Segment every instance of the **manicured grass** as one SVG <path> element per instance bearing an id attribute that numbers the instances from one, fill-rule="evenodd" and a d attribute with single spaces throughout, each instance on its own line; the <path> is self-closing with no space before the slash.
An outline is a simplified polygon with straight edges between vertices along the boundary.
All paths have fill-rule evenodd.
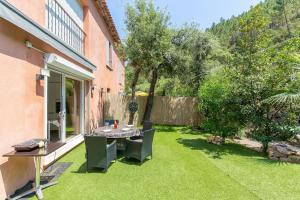
<path id="1" fill-rule="evenodd" d="M 272 161 L 253 151 L 245 148 L 236 144 L 228 143 L 222 147 L 206 143 L 205 139 L 205 135 L 199 135 L 187 129 L 180 127 L 167 127 L 159 126 L 157 130 L 154 141 L 154 151 L 153 158 L 140 165 L 132 160 L 128 161 L 121 156 L 117 162 L 112 164 L 107 173 L 102 173 L 96 170 L 90 173 L 85 173 L 85 148 L 83 144 L 62 158 L 59 162 L 73 162 L 72 166 L 59 178 L 59 184 L 44 190 L 45 199 L 117 199 L 128 199 L 132 200 L 149 199 L 241 199 L 300 199 L 300 165 L 283 163 Z"/>

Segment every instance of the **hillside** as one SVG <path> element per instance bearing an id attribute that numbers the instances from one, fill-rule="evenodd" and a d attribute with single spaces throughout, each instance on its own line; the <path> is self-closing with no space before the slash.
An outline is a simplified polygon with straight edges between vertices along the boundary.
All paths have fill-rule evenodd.
<path id="1" fill-rule="evenodd" d="M 262 9 L 262 13 L 268 20 L 268 25 L 267 29 L 272 32 L 273 38 L 274 43 L 280 43 L 290 34 L 294 36 L 299 35 L 300 29 L 300 0 L 267 0 L 261 3 Z M 229 46 L 234 41 L 234 37 L 238 30 L 238 25 L 240 20 L 243 19 L 246 14 L 253 12 L 253 7 L 250 10 L 238 16 L 234 16 L 227 20 L 221 18 L 219 23 L 213 25 L 208 29 L 206 31 L 211 33 L 219 38 L 222 45 Z"/>

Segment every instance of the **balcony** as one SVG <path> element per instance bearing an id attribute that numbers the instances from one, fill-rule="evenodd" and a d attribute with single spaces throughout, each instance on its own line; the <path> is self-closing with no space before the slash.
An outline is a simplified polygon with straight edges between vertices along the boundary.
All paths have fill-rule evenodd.
<path id="1" fill-rule="evenodd" d="M 84 44 L 85 34 L 82 28 L 79 24 L 74 18 L 70 12 L 67 12 L 65 8 L 56 0 L 47 0 L 46 7 L 46 26 L 48 30 L 49 30 L 80 54 L 84 55 Z"/>

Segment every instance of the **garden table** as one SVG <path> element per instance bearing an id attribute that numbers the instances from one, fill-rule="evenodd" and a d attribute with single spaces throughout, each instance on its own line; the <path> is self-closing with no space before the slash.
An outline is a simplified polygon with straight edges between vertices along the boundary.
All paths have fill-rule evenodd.
<path id="1" fill-rule="evenodd" d="M 103 131 L 108 129 L 105 127 L 100 127 L 96 129 L 95 129 L 93 133 L 93 135 L 103 136 L 109 139 L 116 139 L 117 141 L 117 149 L 120 150 L 125 150 L 125 144 L 126 138 L 127 138 L 140 135 L 140 130 L 137 128 L 133 127 L 128 130 L 123 130 L 123 128 L 128 128 L 126 127 L 118 127 L 117 129 L 111 128 L 109 129 L 112 131 L 108 132 L 105 132 Z"/>
<path id="2" fill-rule="evenodd" d="M 120 127 L 116 129 L 112 128 L 108 129 L 110 130 L 112 131 L 108 132 L 104 132 L 104 130 L 108 130 L 107 129 L 106 127 L 100 127 L 96 129 L 95 129 L 93 133 L 93 135 L 97 135 L 106 137 L 107 138 L 126 138 L 135 136 L 139 136 L 140 135 L 140 131 L 139 129 L 134 127 L 130 128 L 128 128 L 130 130 L 123 130 L 123 127 Z M 126 128 L 128 127 L 124 127 Z"/>
<path id="3" fill-rule="evenodd" d="M 5 157 L 32 157 L 34 158 L 35 170 L 35 183 L 33 188 L 23 193 L 12 198 L 7 198 L 9 199 L 16 200 L 21 198 L 27 195 L 35 192 L 38 199 L 43 199 L 42 189 L 53 185 L 59 183 L 56 181 L 50 182 L 46 184 L 41 184 L 40 180 L 41 172 L 41 157 L 46 156 L 55 151 L 64 145 L 65 143 L 58 142 L 52 143 L 54 142 L 48 142 L 50 143 L 46 143 L 45 147 L 35 149 L 31 151 L 25 151 L 21 152 L 13 151 L 9 153 L 2 155 Z"/>

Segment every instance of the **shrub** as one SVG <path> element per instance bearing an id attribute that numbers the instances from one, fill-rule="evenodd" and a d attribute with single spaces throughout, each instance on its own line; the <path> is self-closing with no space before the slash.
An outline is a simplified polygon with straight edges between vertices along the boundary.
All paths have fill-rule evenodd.
<path id="1" fill-rule="evenodd" d="M 226 71 L 222 70 L 214 74 L 207 77 L 200 88 L 199 93 L 199 108 L 200 112 L 204 115 L 204 120 L 202 125 L 205 130 L 211 132 L 212 134 L 224 137 L 235 135 L 238 131 L 240 127 L 240 110 L 235 98 L 231 94 L 232 88 L 230 83 L 226 76 Z"/>

